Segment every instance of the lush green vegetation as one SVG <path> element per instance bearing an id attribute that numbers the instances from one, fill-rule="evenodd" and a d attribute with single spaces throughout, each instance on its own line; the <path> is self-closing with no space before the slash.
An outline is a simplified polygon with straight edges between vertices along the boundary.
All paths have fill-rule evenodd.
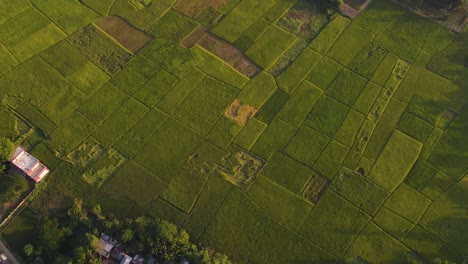
<path id="1" fill-rule="evenodd" d="M 53 5 L 44 0 L 0 1 L 0 171 L 0 202 L 15 202 L 30 190 L 33 182 L 20 175 L 6 162 L 17 145 L 21 145 L 52 170 L 29 199 L 25 207 L 3 231 L 2 236 L 14 252 L 26 262 L 65 263 L 94 263 L 100 261 L 92 252 L 96 234 L 103 231 L 126 243 L 130 253 L 156 257 L 161 263 L 174 263 L 186 259 L 193 263 L 225 263 L 226 257 L 211 254 L 212 249 L 228 254 L 235 263 L 333 263 L 341 261 L 352 263 L 462 263 L 466 250 L 468 144 L 467 33 L 454 33 L 387 0 L 375 0 L 353 20 L 332 11 L 340 1 L 272 0 L 205 0 L 201 1 L 151 0 L 55 1 Z M 132 53 L 93 23 L 109 15 L 117 15 L 153 38 L 145 47 Z M 188 233 L 196 244 L 203 243 L 204 249 L 188 242 Z M 158 218 L 172 222 L 187 230 L 180 229 Z M 131 42 L 135 36 L 129 34 L 126 40 Z"/>

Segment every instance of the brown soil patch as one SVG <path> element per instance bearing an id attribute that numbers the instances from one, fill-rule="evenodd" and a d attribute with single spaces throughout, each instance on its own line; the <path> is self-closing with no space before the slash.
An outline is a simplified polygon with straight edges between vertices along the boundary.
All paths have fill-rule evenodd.
<path id="1" fill-rule="evenodd" d="M 135 54 L 145 46 L 149 42 L 153 39 L 151 36 L 127 23 L 123 18 L 116 16 L 108 16 L 102 18 L 95 22 L 95 25 L 105 32 L 124 47 L 130 51 Z"/>
<path id="2" fill-rule="evenodd" d="M 328 188 L 329 182 L 325 177 L 319 176 L 318 178 L 312 181 L 308 184 L 304 190 L 303 195 L 306 199 L 314 203 L 318 202 L 320 199 L 325 190 Z"/>
<path id="3" fill-rule="evenodd" d="M 186 48 L 189 48 L 193 46 L 197 43 L 204 37 L 208 34 L 208 32 L 207 28 L 203 27 L 199 27 L 194 31 L 187 37 L 183 40 L 181 44 Z"/>
<path id="4" fill-rule="evenodd" d="M 246 76 L 252 78 L 260 72 L 262 68 L 256 64 L 246 56 L 244 54 L 242 51 L 228 42 L 211 34 L 207 34 L 198 42 L 198 46 L 199 45 L 207 50 L 227 63 Z"/>
<path id="5" fill-rule="evenodd" d="M 242 103 L 239 99 L 235 99 L 226 111 L 225 116 L 244 125 L 245 125 L 251 120 L 258 110 L 258 109 L 250 105 Z"/>

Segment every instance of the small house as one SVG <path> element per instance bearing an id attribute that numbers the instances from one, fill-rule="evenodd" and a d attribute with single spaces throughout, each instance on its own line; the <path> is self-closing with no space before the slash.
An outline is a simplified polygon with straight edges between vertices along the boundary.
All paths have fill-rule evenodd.
<path id="1" fill-rule="evenodd" d="M 10 162 L 24 173 L 34 180 L 35 182 L 39 182 L 49 173 L 49 169 L 30 154 L 20 147 L 17 147 L 10 161 Z"/>
<path id="2" fill-rule="evenodd" d="M 105 258 L 109 258 L 111 252 L 114 247 L 118 242 L 114 239 L 108 235 L 102 232 L 99 240 L 99 244 L 97 248 L 96 247 L 96 252 L 100 254 L 100 256 L 104 257 Z"/>
<path id="3" fill-rule="evenodd" d="M 133 258 L 125 254 L 122 258 L 120 262 L 120 264 L 131 264 L 133 259 Z"/>

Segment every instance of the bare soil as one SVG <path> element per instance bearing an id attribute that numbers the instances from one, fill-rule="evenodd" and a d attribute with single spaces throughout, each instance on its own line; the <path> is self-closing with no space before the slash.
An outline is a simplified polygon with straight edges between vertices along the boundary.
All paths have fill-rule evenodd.
<path id="1" fill-rule="evenodd" d="M 207 28 L 203 27 L 199 27 L 194 31 L 187 37 L 183 40 L 181 44 L 186 48 L 189 48 L 193 46 L 197 43 L 204 37 L 208 34 L 208 32 Z"/>
<path id="2" fill-rule="evenodd" d="M 235 99 L 225 112 L 225 116 L 231 119 L 244 125 L 246 125 L 253 117 L 256 113 L 257 113 L 258 109 L 250 105 L 242 103 L 239 99 Z"/>
<path id="3" fill-rule="evenodd" d="M 304 197 L 308 200 L 314 203 L 318 202 L 320 199 L 325 190 L 327 189 L 329 184 L 329 180 L 321 176 L 318 177 L 318 178 L 308 184 L 303 193 Z"/>
<path id="4" fill-rule="evenodd" d="M 122 18 L 117 16 L 108 16 L 102 18 L 95 22 L 95 25 L 105 32 L 113 38 L 124 47 L 128 50 L 135 54 L 151 41 L 152 37 L 141 30 L 134 27 Z"/>

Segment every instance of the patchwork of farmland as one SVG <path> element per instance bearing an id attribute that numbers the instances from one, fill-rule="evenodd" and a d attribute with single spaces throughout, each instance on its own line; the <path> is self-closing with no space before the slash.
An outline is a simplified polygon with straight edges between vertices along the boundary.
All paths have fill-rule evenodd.
<path id="1" fill-rule="evenodd" d="M 169 220 L 185 228 L 196 242 L 215 248 L 241 263 L 328 263 L 360 257 L 372 263 L 405 263 L 415 259 L 434 262 L 438 259 L 461 263 L 468 253 L 468 45 L 468 33 L 453 34 L 441 26 L 414 15 L 388 0 L 375 0 L 354 21 L 339 15 L 327 17 L 306 0 L 206 0 L 202 1 L 166 0 L 138 1 L 54 0 L 54 5 L 45 0 L 0 1 L 0 135 L 19 141 L 53 171 L 45 180 L 47 186 L 1 235 L 20 254 L 34 227 L 35 214 L 51 214 L 62 218 L 73 198 L 80 198 L 88 205 L 100 204 L 103 212 L 123 219 L 145 215 Z"/>

